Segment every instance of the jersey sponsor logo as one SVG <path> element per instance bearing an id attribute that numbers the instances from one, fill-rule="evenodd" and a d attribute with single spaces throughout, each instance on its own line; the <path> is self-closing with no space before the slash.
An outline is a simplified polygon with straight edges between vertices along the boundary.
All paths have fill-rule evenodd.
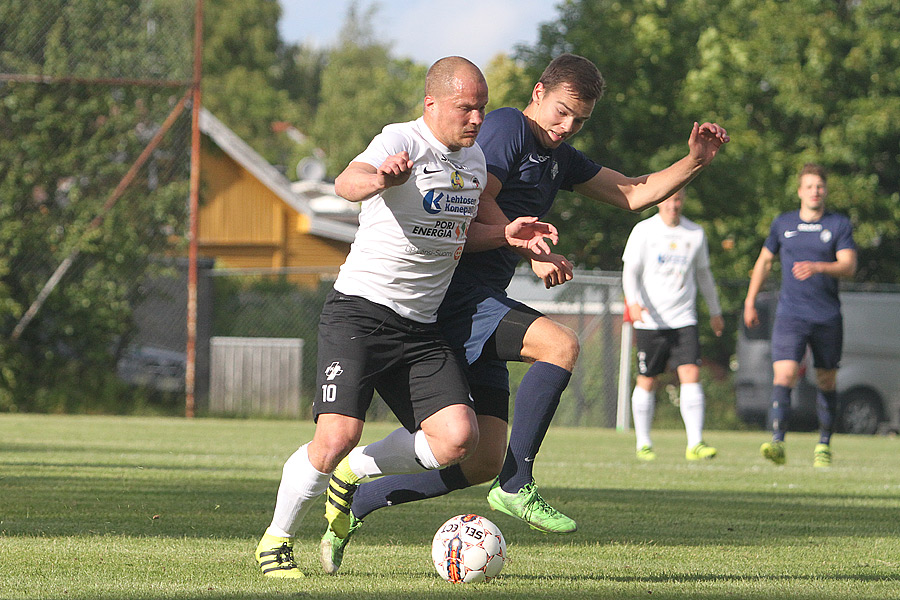
<path id="1" fill-rule="evenodd" d="M 448 257 L 452 255 L 451 251 L 425 249 L 416 247 L 410 244 L 405 247 L 404 252 L 410 255 L 432 256 L 443 257 Z"/>
<path id="2" fill-rule="evenodd" d="M 428 237 L 439 238 L 450 238 L 456 232 L 458 240 L 459 234 L 459 225 L 453 221 L 443 220 L 437 220 L 432 227 L 422 227 L 417 225 L 413 226 L 412 234 Z"/>
<path id="3" fill-rule="evenodd" d="M 823 230 L 823 225 L 820 223 L 801 223 L 797 225 L 797 230 L 801 232 L 815 232 Z"/>
<path id="4" fill-rule="evenodd" d="M 543 156 L 532 153 L 528 156 L 528 160 L 533 163 L 540 164 L 547 161 L 551 156 Z"/>
<path id="5" fill-rule="evenodd" d="M 455 261 L 460 259 L 463 252 L 463 246 L 458 246 L 454 253 L 454 257 Z"/>
<path id="6" fill-rule="evenodd" d="M 452 188 L 458 190 L 463 188 L 464 184 L 461 176 L 458 171 L 454 170 L 451 174 L 450 180 Z"/>
<path id="7" fill-rule="evenodd" d="M 791 238 L 797 235 L 799 232 L 795 230 L 791 230 L 789 231 L 785 231 L 784 233 L 784 237 L 787 238 Z"/>
<path id="8" fill-rule="evenodd" d="M 465 237 L 467 230 L 467 224 L 463 223 L 464 224 L 458 224 L 455 229 L 456 239 L 459 240 Z"/>
<path id="9" fill-rule="evenodd" d="M 480 183 L 478 179 L 478 178 L 473 176 L 472 179 L 472 183 L 475 189 L 480 189 Z"/>
<path id="10" fill-rule="evenodd" d="M 435 198 L 435 190 L 430 190 L 423 198 L 423 209 L 429 214 L 435 215 L 440 213 L 442 209 L 440 202 L 443 197 L 443 193 L 439 193 Z"/>
<path id="11" fill-rule="evenodd" d="M 443 169 L 439 168 L 439 167 L 432 170 L 429 170 L 429 166 L 427 164 L 423 169 L 423 173 L 426 174 L 432 174 L 439 173 L 443 171 Z"/>
<path id="12" fill-rule="evenodd" d="M 689 259 L 687 256 L 675 254 L 668 254 L 660 253 L 657 258 L 657 263 L 660 265 L 668 265 L 672 266 L 679 265 L 685 265 L 689 263 Z"/>
<path id="13" fill-rule="evenodd" d="M 325 373 L 327 381 L 332 381 L 343 373 L 343 370 L 338 361 L 335 361 L 325 369 L 324 373 Z"/>

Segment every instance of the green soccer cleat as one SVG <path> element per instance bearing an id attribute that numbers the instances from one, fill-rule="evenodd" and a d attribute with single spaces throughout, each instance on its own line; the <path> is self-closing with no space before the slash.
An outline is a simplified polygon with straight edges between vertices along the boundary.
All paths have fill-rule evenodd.
<path id="1" fill-rule="evenodd" d="M 325 572 L 332 575 L 336 574 L 341 565 L 345 548 L 354 532 L 364 524 L 362 520 L 356 518 L 351 512 L 350 517 L 350 525 L 346 536 L 342 538 L 337 536 L 329 526 L 320 541 L 320 562 Z"/>
<path id="2" fill-rule="evenodd" d="M 528 523 L 532 528 L 547 533 L 570 533 L 576 531 L 577 527 L 575 521 L 553 508 L 541 497 L 533 480 L 516 493 L 505 492 L 500 486 L 498 477 L 493 483 L 487 497 L 488 502 L 491 508 L 499 511 Z"/>
<path id="3" fill-rule="evenodd" d="M 657 457 L 657 456 L 651 445 L 645 445 L 636 451 L 636 455 L 637 459 L 642 461 L 649 462 L 654 461 Z"/>
<path id="4" fill-rule="evenodd" d="M 713 459 L 717 456 L 717 450 L 702 441 L 692 447 L 687 448 L 685 452 L 685 456 L 688 461 L 693 461 Z"/>
<path id="5" fill-rule="evenodd" d="M 778 441 L 777 441 L 763 443 L 760 448 L 760 451 L 763 457 L 777 465 L 783 465 L 786 461 L 786 456 L 783 442 Z"/>
<path id="6" fill-rule="evenodd" d="M 329 524 L 329 528 L 338 538 L 347 538 L 351 525 L 350 507 L 352 502 L 353 495 L 358 487 L 359 477 L 354 474 L 350 468 L 348 460 L 344 458 L 335 470 L 330 479 L 326 494 L 325 517 Z"/>
<path id="7" fill-rule="evenodd" d="M 814 457 L 813 466 L 819 468 L 827 468 L 832 466 L 832 454 L 829 444 L 818 443 L 815 447 L 814 452 Z"/>
<path id="8" fill-rule="evenodd" d="M 265 533 L 256 548 L 255 557 L 264 576 L 278 578 L 301 578 L 305 575 L 300 571 L 293 557 L 293 543 L 291 538 L 278 537 Z"/>

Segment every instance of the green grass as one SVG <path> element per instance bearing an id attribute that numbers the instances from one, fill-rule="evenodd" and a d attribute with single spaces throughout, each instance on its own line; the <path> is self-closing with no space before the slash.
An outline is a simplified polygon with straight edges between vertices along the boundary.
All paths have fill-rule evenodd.
<path id="1" fill-rule="evenodd" d="M 597 429 L 552 429 L 535 467 L 544 497 L 579 522 L 579 532 L 567 537 L 543 535 L 487 508 L 484 486 L 373 513 L 348 549 L 343 570 L 336 578 L 321 574 L 314 552 L 325 521 L 312 511 L 299 531 L 296 558 L 309 577 L 298 581 L 271 581 L 258 575 L 251 552 L 269 521 L 283 460 L 312 434 L 311 424 L 280 421 L 2 415 L 0 419 L 0 599 L 149 598 L 177 599 L 412 598 L 616 598 L 709 599 L 728 598 L 879 599 L 900 597 L 900 440 L 890 437 L 836 437 L 834 468 L 823 472 L 812 469 L 813 434 L 788 435 L 788 465 L 774 468 L 758 456 L 758 445 L 768 437 L 764 432 L 709 432 L 706 440 L 720 449 L 720 457 L 707 464 L 687 464 L 683 458 L 683 431 L 655 431 L 657 462 L 643 465 L 634 460 L 632 435 Z M 439 579 L 430 563 L 430 540 L 437 527 L 451 515 L 475 511 L 495 520 L 507 539 L 511 559 L 498 580 L 481 586 L 454 586 Z M 380 438 L 392 428 L 390 424 L 370 424 L 365 440 Z"/>

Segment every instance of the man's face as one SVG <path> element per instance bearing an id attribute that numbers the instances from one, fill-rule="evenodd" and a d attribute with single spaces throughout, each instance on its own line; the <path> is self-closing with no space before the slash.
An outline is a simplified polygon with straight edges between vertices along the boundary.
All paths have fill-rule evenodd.
<path id="1" fill-rule="evenodd" d="M 680 190 L 662 202 L 658 205 L 660 217 L 666 225 L 671 226 L 678 225 L 682 213 L 684 197 L 684 193 Z"/>
<path id="2" fill-rule="evenodd" d="M 801 207 L 810 210 L 817 211 L 822 209 L 827 195 L 827 187 L 825 182 L 820 176 L 808 173 L 801 176 L 798 191 L 798 195 L 801 201 Z"/>
<path id="3" fill-rule="evenodd" d="M 446 94 L 439 97 L 425 96 L 426 116 L 429 126 L 436 137 L 453 152 L 463 147 L 473 147 L 484 118 L 486 105 L 488 101 L 488 90 L 486 82 L 479 76 L 464 74 L 455 79 L 452 89 Z"/>
<path id="4" fill-rule="evenodd" d="M 532 99 L 532 104 L 535 110 L 531 111 L 529 115 L 538 127 L 535 133 L 538 137 L 542 146 L 552 149 L 557 147 L 580 130 L 591 115 L 595 104 L 595 100 L 586 101 L 579 98 L 572 92 L 570 87 L 565 85 L 559 86 L 549 91 L 539 82 L 534 89 Z"/>

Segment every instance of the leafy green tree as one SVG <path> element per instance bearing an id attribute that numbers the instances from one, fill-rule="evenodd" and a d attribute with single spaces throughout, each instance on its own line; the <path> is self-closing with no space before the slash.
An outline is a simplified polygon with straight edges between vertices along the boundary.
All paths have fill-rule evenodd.
<path id="1" fill-rule="evenodd" d="M 0 331 L 0 410 L 120 410 L 115 373 L 116 346 L 126 343 L 131 330 L 131 307 L 141 294 L 141 283 L 150 271 L 151 256 L 169 249 L 170 236 L 183 231 L 187 190 L 187 144 L 190 121 L 185 114 L 99 226 L 91 225 L 126 172 L 158 128 L 182 92 L 138 87 L 78 84 L 7 83 L 0 85 Z M 155 13 L 149 8 L 172 9 L 174 2 L 137 7 L 138 15 L 117 13 L 121 2 L 86 1 L 59 2 L 52 13 L 39 3 L 4 3 L 3 26 L 24 33 L 3 38 L 0 56 L 19 72 L 57 75 L 74 63 L 81 75 L 141 77 L 145 72 L 123 70 L 130 59 L 157 46 L 161 61 L 168 50 L 147 36 L 148 24 L 168 17 L 166 11 Z M 72 268 L 48 297 L 42 309 L 17 341 L 9 339 L 13 328 L 59 264 L 76 250 L 80 253 Z M 84 33 L 107 23 L 108 11 L 123 19 L 98 36 L 108 44 L 102 53 L 94 53 Z M 179 63 L 153 65 L 158 76 L 169 78 L 181 68 Z M 84 51 L 85 65 L 70 53 Z M 39 27 L 28 35 L 27 26 Z"/>
<path id="2" fill-rule="evenodd" d="M 366 145 L 386 124 L 414 119 L 421 115 L 426 68 L 411 61 L 392 58 L 389 46 L 376 42 L 368 26 L 378 6 L 371 6 L 365 14 L 360 15 L 357 4 L 353 3 L 350 8 L 337 45 L 329 54 L 327 64 L 322 73 L 320 98 L 312 134 L 320 147 L 326 151 L 328 173 L 335 177 Z"/>

